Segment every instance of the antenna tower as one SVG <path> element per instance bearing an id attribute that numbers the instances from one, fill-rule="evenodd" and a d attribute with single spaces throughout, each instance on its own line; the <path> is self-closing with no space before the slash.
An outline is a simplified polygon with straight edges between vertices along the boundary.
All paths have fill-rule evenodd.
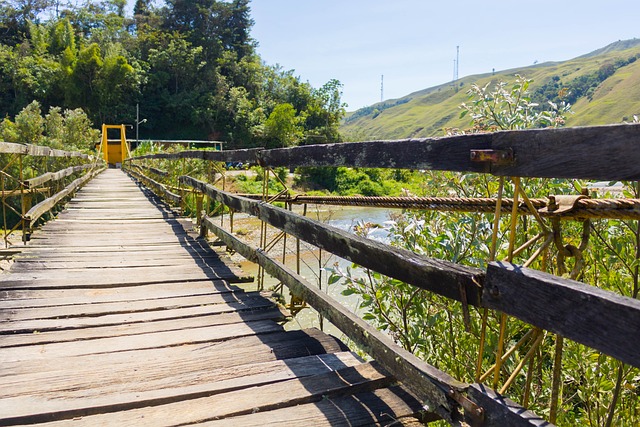
<path id="1" fill-rule="evenodd" d="M 456 83 L 459 78 L 459 46 L 457 46 L 456 49 L 456 58 L 454 62 L 454 83 L 455 81 Z"/>
<path id="2" fill-rule="evenodd" d="M 383 102 L 384 98 L 384 75 L 381 75 L 381 81 L 380 98 L 380 102 Z"/>

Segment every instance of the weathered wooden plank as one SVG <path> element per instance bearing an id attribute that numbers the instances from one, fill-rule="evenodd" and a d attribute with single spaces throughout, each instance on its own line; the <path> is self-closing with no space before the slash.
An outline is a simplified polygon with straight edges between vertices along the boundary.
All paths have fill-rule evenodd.
<path id="1" fill-rule="evenodd" d="M 149 171 L 157 175 L 162 177 L 166 177 L 169 176 L 169 172 L 166 170 L 161 169 L 145 165 L 146 164 L 139 164 L 134 161 L 132 161 L 126 165 L 130 165 L 133 168 L 140 168 L 138 169 Z"/>
<path id="2" fill-rule="evenodd" d="M 107 236 L 97 236 L 92 240 L 85 239 L 81 236 L 66 235 L 50 236 L 40 235 L 33 238 L 33 244 L 40 247 L 45 246 L 51 246 L 55 247 L 66 246 L 85 247 L 108 246 L 117 246 L 119 241 L 122 244 L 136 244 L 140 245 L 151 244 L 180 244 L 184 236 L 167 234 L 163 235 L 147 235 L 142 237 L 134 236 L 128 236 L 125 234 L 118 238 L 110 238 Z"/>
<path id="3" fill-rule="evenodd" d="M 0 309 L 21 307 L 28 308 L 57 306 L 78 304 L 85 300 L 90 300 L 95 303 L 104 302 L 132 301 L 154 299 L 159 299 L 186 296 L 206 295 L 238 291 L 240 289 L 223 280 L 207 281 L 167 283 L 133 286 L 125 286 L 95 289 L 77 288 L 45 290 L 26 290 L 0 291 Z"/>
<path id="4" fill-rule="evenodd" d="M 264 308 L 251 308 L 241 305 L 221 307 L 215 311 L 208 307 L 194 307 L 142 312 L 128 315 L 113 315 L 101 316 L 99 323 L 95 322 L 95 318 L 87 319 L 100 326 L 72 325 L 75 321 L 83 320 L 77 318 L 70 321 L 59 322 L 55 325 L 50 318 L 48 323 L 54 324 L 54 329 L 43 328 L 44 324 L 37 321 L 9 322 L 11 329 L 0 341 L 0 348 L 4 348 L 31 345 L 37 345 L 122 336 L 136 335 L 153 332 L 178 330 L 216 325 L 225 325 L 262 320 L 280 321 L 285 320 L 286 316 L 284 312 L 265 301 Z M 4 329 L 6 325 L 2 323 L 0 328 Z M 227 308 L 228 312 L 220 313 Z"/>
<path id="5" fill-rule="evenodd" d="M 131 373 L 131 367 L 153 365 L 160 369 L 170 371 L 176 366 L 189 364 L 208 369 L 214 366 L 231 368 L 251 363 L 259 363 L 329 353 L 335 353 L 349 350 L 344 344 L 335 338 L 325 334 L 315 328 L 302 331 L 277 332 L 261 335 L 252 335 L 215 342 L 185 344 L 171 347 L 139 349 L 135 349 L 109 354 L 109 364 L 104 364 L 104 354 L 94 354 L 78 355 L 73 357 L 73 370 L 79 372 L 96 371 L 95 375 L 91 380 L 119 382 L 127 372 Z M 64 375 L 68 367 L 68 363 L 64 363 L 65 359 L 51 357 L 48 364 L 36 359 L 3 362 L 1 381 L 20 375 L 35 375 L 47 372 L 58 372 Z M 111 372 L 113 375 L 104 375 Z"/>
<path id="6" fill-rule="evenodd" d="M 105 256 L 98 259 L 90 257 L 76 259 L 70 258 L 60 258 L 43 260 L 35 258 L 23 258 L 15 259 L 12 268 L 13 272 L 48 269 L 48 270 L 65 269 L 93 269 L 106 268 L 112 266 L 131 268 L 141 267 L 162 266 L 177 266 L 193 264 L 198 265 L 209 265 L 222 262 L 218 256 L 214 255 L 204 255 L 197 257 L 187 254 L 171 254 L 169 258 L 165 252 L 164 256 L 157 255 L 153 256 L 136 256 L 129 258 L 121 255 L 111 256 Z"/>
<path id="7" fill-rule="evenodd" d="M 129 301 L 107 302 L 94 302 L 88 298 L 84 301 L 79 300 L 78 304 L 70 305 L 53 306 L 38 308 L 4 308 L 0 315 L 0 325 L 5 322 L 10 321 L 33 319 L 53 319 L 60 318 L 62 326 L 69 317 L 92 317 L 118 314 L 192 307 L 201 307 L 222 304 L 238 303 L 248 307 L 257 302 L 262 303 L 267 301 L 260 292 L 248 292 L 238 291 L 232 292 L 203 295 Z"/>
<path id="8" fill-rule="evenodd" d="M 257 163 L 257 154 L 261 149 L 258 148 L 254 149 L 248 149 L 225 151 L 186 150 L 175 153 L 161 153 L 138 156 L 130 159 L 133 161 L 148 159 L 180 159 L 185 158 L 209 160 L 209 161 L 230 162 Z"/>
<path id="9" fill-rule="evenodd" d="M 174 259 L 190 259 L 194 260 L 209 259 L 214 260 L 222 258 L 217 253 L 213 252 L 210 253 L 202 251 L 194 247 L 184 247 L 180 245 L 162 246 L 145 245 L 138 251 L 125 250 L 117 252 L 109 251 L 98 251 L 93 248 L 89 248 L 85 251 L 80 252 L 78 247 L 63 247 L 58 251 L 49 251 L 43 247 L 33 251 L 27 251 L 23 253 L 17 253 L 18 257 L 14 258 L 15 264 L 26 264 L 30 263 L 35 264 L 42 263 L 42 265 L 52 264 L 56 262 L 71 262 L 86 263 L 103 260 L 114 263 L 110 265 L 117 266 L 120 261 L 126 261 L 137 262 L 138 260 L 147 261 L 158 261 L 165 260 L 168 262 Z"/>
<path id="10" fill-rule="evenodd" d="M 117 363 L 110 366 L 101 365 L 98 356 L 81 356 L 73 360 L 80 361 L 80 366 L 74 369 L 74 376 L 64 376 L 61 370 L 37 371 L 27 372 L 0 379 L 6 387 L 0 388 L 0 398 L 23 396 L 43 396 L 56 393 L 74 399 L 86 397 L 90 398 L 125 393 L 124 386 L 132 393 L 146 393 L 148 398 L 153 392 L 168 392 L 166 396 L 186 394 L 187 387 L 194 391 L 222 392 L 229 389 L 230 384 L 240 387 L 249 386 L 278 381 L 322 373 L 351 366 L 359 365 L 363 362 L 355 355 L 349 352 L 323 353 L 295 356 L 281 360 L 267 356 L 268 348 L 261 345 L 256 346 L 257 359 L 246 358 L 245 352 L 239 352 L 240 359 L 234 359 L 230 365 L 217 363 L 213 352 L 209 351 L 202 345 L 196 350 L 194 345 L 189 345 L 186 353 L 183 348 L 164 349 L 157 353 L 162 353 L 167 359 L 161 359 L 150 353 L 151 359 L 141 358 L 124 363 Z M 146 355 L 147 351 L 130 352 L 130 354 Z M 194 355 L 201 355 L 199 363 L 194 363 Z M 204 387 L 198 391 L 198 378 L 202 379 L 201 383 Z M 50 384 L 49 390 L 43 390 L 42 384 Z M 176 391 L 170 391 L 172 385 L 176 387 Z M 104 381 L 95 381 L 96 378 L 104 378 Z M 93 362 L 94 366 L 89 366 L 89 362 Z M 271 378 L 269 369 L 273 369 Z M 114 370 L 111 376 L 110 368 Z M 219 386 L 214 382 L 220 382 Z"/>
<path id="11" fill-rule="evenodd" d="M 32 207 L 25 215 L 28 220 L 33 223 L 45 213 L 52 209 L 59 201 L 66 197 L 89 180 L 93 178 L 96 174 L 102 171 L 104 169 L 100 169 L 89 173 L 75 180 L 61 191 Z"/>
<path id="12" fill-rule="evenodd" d="M 639 180 L 640 176 L 636 166 L 640 161 L 640 156 L 635 148 L 640 138 L 640 125 L 632 124 L 573 128 L 508 131 L 437 138 L 411 139 L 392 141 L 376 141 L 315 145 L 267 150 L 257 149 L 215 152 L 189 151 L 178 153 L 141 156 L 135 159 L 162 158 L 166 159 L 195 158 L 218 161 L 234 161 L 253 162 L 257 159 L 262 164 L 270 166 L 360 167 L 418 169 L 492 173 L 497 175 L 607 180 Z M 511 150 L 516 160 L 512 165 L 495 165 L 471 161 L 471 149 Z"/>
<path id="13" fill-rule="evenodd" d="M 138 180 L 145 182 L 149 186 L 154 188 L 160 193 L 159 196 L 164 199 L 166 199 L 172 203 L 178 205 L 182 202 L 182 197 L 179 195 L 174 193 L 167 189 L 165 185 L 147 176 L 137 172 L 129 168 L 128 173 L 132 176 Z"/>
<path id="14" fill-rule="evenodd" d="M 208 343 L 251 335 L 266 334 L 281 331 L 282 327 L 270 320 L 240 324 L 224 325 L 185 329 L 177 331 L 167 331 L 155 332 L 132 336 L 100 338 L 87 341 L 77 341 L 12 348 L 0 348 L 0 363 L 16 361 L 37 360 L 46 361 L 52 358 L 72 357 L 81 355 L 98 354 L 155 348 L 198 343 Z"/>
<path id="15" fill-rule="evenodd" d="M 483 273 L 481 270 L 437 259 L 430 258 L 359 236 L 334 227 L 268 204 L 232 195 L 191 177 L 181 176 L 180 181 L 184 184 L 192 186 L 212 198 L 238 211 L 253 215 L 275 227 L 327 251 L 365 267 L 402 281 L 459 301 L 465 300 L 472 305 L 478 305 Z"/>
<path id="16" fill-rule="evenodd" d="M 506 426 L 519 427 L 554 427 L 552 424 L 532 412 L 527 410 L 521 406 L 507 398 L 500 395 L 493 390 L 480 384 L 472 384 L 468 390 L 468 398 L 478 405 L 483 408 L 483 420 L 481 424 L 484 427 L 502 427 Z M 466 417 L 470 425 L 474 425 L 476 419 Z"/>
<path id="17" fill-rule="evenodd" d="M 48 147 L 29 144 L 20 144 L 4 142 L 0 142 L 0 154 L 22 154 L 34 156 L 64 157 L 76 157 L 84 159 L 92 159 L 93 157 L 83 153 L 59 150 L 55 150 Z"/>
<path id="18" fill-rule="evenodd" d="M 357 359 L 347 353 L 334 355 L 323 355 L 276 361 L 243 365 L 241 370 L 225 368 L 191 369 L 182 373 L 179 367 L 162 371 L 155 369 L 146 369 L 130 378 L 123 380 L 127 384 L 126 392 L 119 386 L 74 381 L 59 387 L 58 395 L 66 399 L 49 399 L 35 388 L 30 395 L 21 394 L 15 397 L 6 397 L 0 400 L 0 423 L 37 422 L 74 419 L 74 425 L 173 425 L 225 416 L 231 413 L 244 413 L 256 407 L 282 406 L 321 399 L 323 391 L 327 395 L 342 392 L 352 384 L 360 389 L 390 381 L 383 373 L 370 364 L 360 365 Z M 247 399 L 245 390 L 262 392 Z M 282 387 L 291 386 L 292 390 L 282 393 Z M 87 391 L 87 396 L 68 386 Z M 55 388 L 60 379 L 51 377 Z M 199 381 L 192 380 L 196 374 Z M 96 373 L 87 373 L 93 378 Z"/>
<path id="19" fill-rule="evenodd" d="M 497 175 L 606 180 L 640 180 L 640 171 L 637 166 L 640 161 L 640 154 L 636 148 L 640 140 L 640 125 L 635 124 L 551 129 L 542 129 L 492 133 L 491 148 L 500 150 L 507 149 L 513 150 L 516 160 L 515 165 L 502 165 L 493 167 L 491 172 Z"/>
<path id="20" fill-rule="evenodd" d="M 396 421 L 405 417 L 411 417 L 425 410 L 418 400 L 402 387 L 397 386 L 353 395 L 331 397 L 318 402 L 246 415 L 225 419 L 200 423 L 200 425 L 209 427 L 234 425 L 234 427 L 257 426 L 281 426 L 285 425 L 289 427 L 327 426 L 385 426 L 396 425 Z"/>
<path id="21" fill-rule="evenodd" d="M 75 228 L 66 232 L 64 229 L 57 229 L 49 230 L 45 233 L 41 233 L 32 236 L 32 240 L 41 242 L 67 241 L 93 239 L 106 241 L 109 240 L 115 240 L 104 233 L 94 229 L 79 229 Z M 130 241 L 141 240 L 152 240 L 157 239 L 168 240 L 167 237 L 175 237 L 183 239 L 190 237 L 186 231 L 173 231 L 169 228 L 163 227 L 164 228 L 156 231 L 151 228 L 142 227 L 139 229 L 132 227 L 123 226 L 122 228 L 118 227 L 113 227 L 113 231 L 119 234 L 118 240 L 126 240 Z"/>
<path id="22" fill-rule="evenodd" d="M 48 155 L 52 157 L 60 157 L 73 158 L 90 159 L 94 160 L 93 156 L 90 156 L 84 153 L 78 152 L 74 152 L 56 149 L 50 149 L 49 153 Z M 42 147 L 37 147 L 40 148 L 44 148 Z M 36 146 L 32 146 L 30 147 L 34 147 Z M 35 155 L 37 154 L 32 154 Z"/>
<path id="23" fill-rule="evenodd" d="M 94 166 L 91 164 L 83 164 L 85 165 L 74 166 L 61 170 L 57 172 L 49 172 L 34 178 L 26 180 L 25 183 L 28 188 L 33 188 L 43 184 L 50 181 L 57 181 L 62 179 L 75 173 L 83 171 L 89 169 Z"/>
<path id="24" fill-rule="evenodd" d="M 473 149 L 491 149 L 492 134 L 485 133 L 439 138 L 408 139 L 391 141 L 376 141 L 332 144 L 311 145 L 296 147 L 264 150 L 257 153 L 261 164 L 273 167 L 283 166 L 300 167 L 344 167 L 389 168 L 428 170 L 446 170 L 464 172 L 489 172 L 489 165 L 471 161 L 470 154 Z"/>
<path id="25" fill-rule="evenodd" d="M 327 294 L 320 291 L 286 266 L 271 258 L 261 250 L 249 246 L 215 225 L 209 218 L 203 218 L 203 224 L 230 247 L 248 259 L 261 265 L 266 272 L 282 281 L 293 294 L 305 301 L 324 316 L 351 339 L 379 362 L 397 378 L 407 384 L 421 398 L 431 402 L 432 408 L 445 419 L 451 416 L 452 403 L 448 398 L 448 393 L 452 390 L 463 390 L 466 385 L 420 360 L 416 356 L 394 344 L 390 338 L 347 309 Z"/>
<path id="26" fill-rule="evenodd" d="M 220 265 L 216 270 L 210 267 L 199 267 L 195 266 L 189 269 L 181 267 L 172 267 L 106 268 L 100 275 L 90 270 L 64 270 L 36 271 L 25 273 L 13 273 L 0 283 L 0 290 L 41 289 L 70 288 L 85 288 L 118 287 L 124 285 L 142 285 L 156 283 L 164 283 L 194 281 L 203 281 L 215 279 L 223 279 L 231 283 L 238 283 L 252 281 L 251 277 L 240 277 L 233 271 Z"/>
<path id="27" fill-rule="evenodd" d="M 503 262 L 489 263 L 483 296 L 483 305 L 514 316 L 537 327 L 551 331 L 603 352 L 633 366 L 640 367 L 640 342 L 629 338 L 637 336 L 640 330 L 640 300 L 626 297 L 575 281 Z"/>
<path id="28" fill-rule="evenodd" d="M 109 245 L 88 247 L 89 246 L 72 246 L 58 247 L 30 245 L 26 247 L 23 253 L 27 256 L 41 256 L 48 252 L 53 253 L 73 254 L 78 253 L 88 253 L 97 254 L 114 252 L 113 246 L 118 246 L 118 251 L 123 252 L 150 252 L 159 251 L 189 253 L 199 253 L 203 250 L 200 242 L 190 240 L 179 243 L 150 244 L 137 246 L 133 244 L 113 244 Z"/>
<path id="29" fill-rule="evenodd" d="M 27 154 L 28 149 L 26 145 L 14 143 L 4 142 L 0 142 L 0 154 Z"/>

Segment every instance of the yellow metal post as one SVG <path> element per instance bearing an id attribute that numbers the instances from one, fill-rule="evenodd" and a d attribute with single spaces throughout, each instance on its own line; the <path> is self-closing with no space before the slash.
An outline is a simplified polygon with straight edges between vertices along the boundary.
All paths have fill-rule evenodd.
<path id="1" fill-rule="evenodd" d="M 130 157 L 130 151 L 128 143 L 126 139 L 126 125 L 123 124 L 119 125 L 110 125 L 102 124 L 102 143 L 103 155 L 105 162 L 114 166 L 119 163 L 122 164 L 126 159 Z M 120 131 L 120 136 L 119 140 L 108 140 L 108 129 L 116 129 Z M 116 143 L 110 145 L 109 142 Z"/>
<path id="2" fill-rule="evenodd" d="M 109 162 L 108 149 L 108 144 L 107 137 L 108 139 L 107 132 L 107 125 L 103 124 L 102 127 L 102 140 L 101 144 L 103 151 L 103 157 L 105 161 L 108 165 Z"/>

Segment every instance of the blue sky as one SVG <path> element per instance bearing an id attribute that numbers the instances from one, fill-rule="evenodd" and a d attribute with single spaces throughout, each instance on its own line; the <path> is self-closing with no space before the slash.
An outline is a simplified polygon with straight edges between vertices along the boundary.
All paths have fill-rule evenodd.
<path id="1" fill-rule="evenodd" d="M 566 60 L 588 53 L 615 41 L 640 37 L 640 0 L 539 0 L 528 2 L 488 0 L 483 1 L 375 0 L 252 0 L 251 5 L 254 26 L 251 34 L 259 43 L 258 52 L 268 64 L 279 64 L 317 87 L 334 78 L 343 82 L 343 100 L 348 103 L 350 111 L 380 101 L 380 79 L 384 74 L 384 99 L 396 98 L 452 80 L 456 47 L 460 45 L 459 77 L 528 65 L 538 62 Z"/>

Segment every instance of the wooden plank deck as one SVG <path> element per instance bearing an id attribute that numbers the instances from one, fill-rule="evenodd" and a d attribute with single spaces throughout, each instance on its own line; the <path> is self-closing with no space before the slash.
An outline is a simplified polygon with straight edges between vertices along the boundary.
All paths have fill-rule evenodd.
<path id="1" fill-rule="evenodd" d="M 258 292 L 245 292 L 233 284 L 247 279 L 223 262 L 215 251 L 189 233 L 178 218 L 149 199 L 122 171 L 112 169 L 105 171 L 78 192 L 65 211 L 38 231 L 7 274 L 0 275 L 0 425 L 70 425 L 74 426 L 135 425 L 164 426 L 194 424 L 234 426 L 267 425 L 317 426 L 324 425 L 412 425 L 422 404 L 374 362 L 364 362 L 338 340 L 317 330 L 285 331 L 279 323 L 285 317 L 281 309 Z"/>

